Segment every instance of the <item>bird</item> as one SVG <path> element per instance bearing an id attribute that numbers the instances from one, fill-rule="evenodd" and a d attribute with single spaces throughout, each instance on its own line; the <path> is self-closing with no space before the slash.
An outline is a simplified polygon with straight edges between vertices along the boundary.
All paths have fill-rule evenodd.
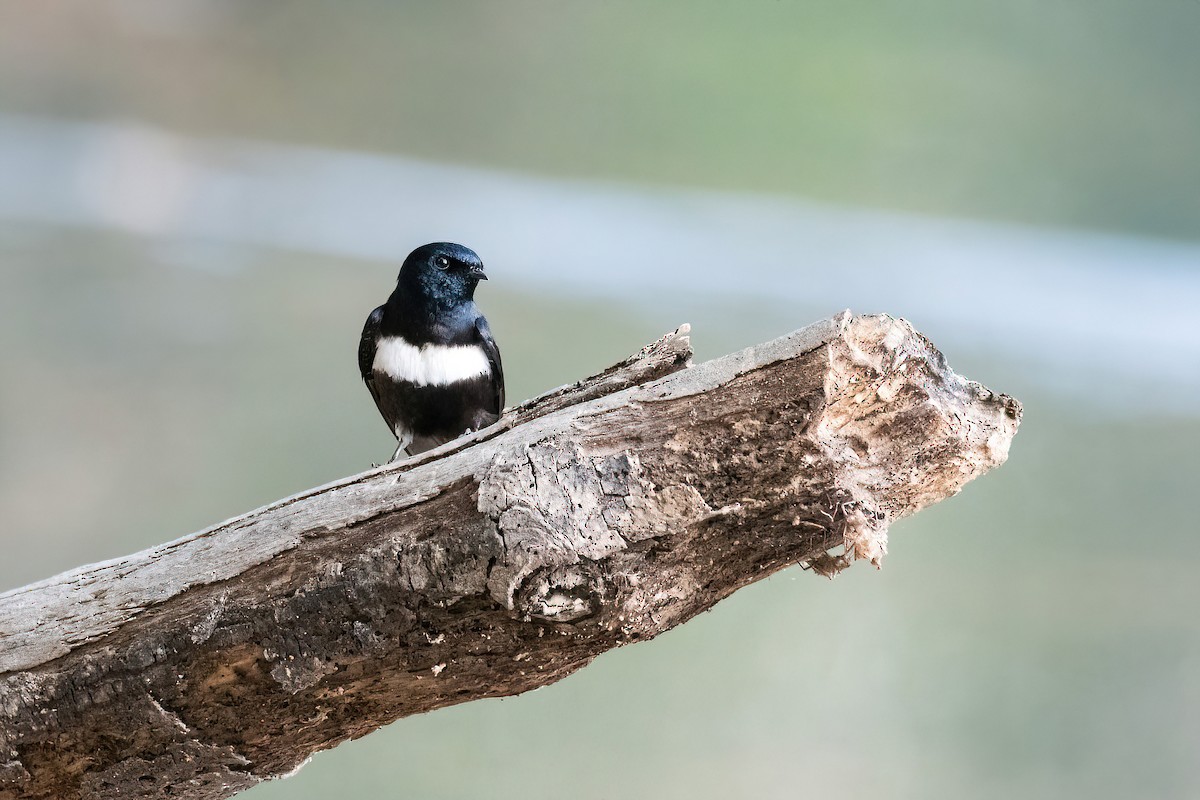
<path id="1" fill-rule="evenodd" d="M 497 422 L 506 403 L 501 355 L 487 321 L 473 299 L 478 282 L 488 278 L 477 253 L 459 243 L 435 242 L 414 249 L 403 262 L 393 291 L 385 303 L 371 311 L 363 328 L 358 351 L 359 371 L 380 413 L 399 443 L 389 462 L 397 460 L 402 452 L 412 456 Z"/>

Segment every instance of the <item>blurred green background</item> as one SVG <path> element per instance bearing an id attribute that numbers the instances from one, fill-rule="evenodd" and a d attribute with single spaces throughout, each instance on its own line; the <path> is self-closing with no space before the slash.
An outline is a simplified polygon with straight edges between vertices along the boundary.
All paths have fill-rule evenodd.
<path id="1" fill-rule="evenodd" d="M 428 239 L 455 238 L 479 250 L 493 278 L 478 294 L 503 349 L 512 401 L 593 372 L 687 320 L 700 357 L 716 357 L 848 307 L 909 317 L 962 373 L 1024 400 L 1027 414 L 1008 464 L 949 501 L 896 525 L 882 572 L 859 566 L 830 583 L 793 568 L 754 586 L 657 641 L 608 654 L 566 681 L 519 698 L 478 702 L 407 720 L 318 757 L 295 777 L 251 790 L 246 798 L 788 797 L 1003 798 L 1200 797 L 1200 544 L 1191 497 L 1200 471 L 1200 4 L 1180 0 L 967 4 L 939 0 L 863 3 L 442 3 L 185 0 L 0 1 L 0 590 L 152 545 L 386 459 L 393 444 L 358 379 L 353 355 L 363 317 L 386 296 L 405 252 Z"/>

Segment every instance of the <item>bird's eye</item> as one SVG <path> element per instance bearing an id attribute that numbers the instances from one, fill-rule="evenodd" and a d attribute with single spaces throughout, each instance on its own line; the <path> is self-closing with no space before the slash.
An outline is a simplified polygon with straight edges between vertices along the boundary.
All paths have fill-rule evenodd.
<path id="1" fill-rule="evenodd" d="M 449 260 L 443 256 L 439 256 L 436 260 L 436 264 L 438 268 L 444 270 L 448 269 L 449 265 Z"/>

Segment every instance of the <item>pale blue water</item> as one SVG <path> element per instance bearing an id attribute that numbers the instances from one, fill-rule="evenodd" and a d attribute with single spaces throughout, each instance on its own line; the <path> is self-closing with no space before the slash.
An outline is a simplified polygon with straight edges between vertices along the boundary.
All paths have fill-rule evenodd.
<path id="1" fill-rule="evenodd" d="M 1008 362 L 1038 384 L 1105 410 L 1200 412 L 1200 245 L 1077 231 L 1047 230 L 830 207 L 790 199 L 548 179 L 394 157 L 244 141 L 188 138 L 130 123 L 91 124 L 0 114 L 0 220 L 115 230 L 152 237 L 164 263 L 222 271 L 237 268 L 239 248 L 274 248 L 397 263 L 416 243 L 443 238 L 470 243 L 507 285 L 603 298 L 625 306 L 653 306 L 665 315 L 687 314 L 690 301 L 756 303 L 776 314 L 795 307 L 796 325 L 845 307 L 906 315 L 945 349 L 968 348 Z"/>

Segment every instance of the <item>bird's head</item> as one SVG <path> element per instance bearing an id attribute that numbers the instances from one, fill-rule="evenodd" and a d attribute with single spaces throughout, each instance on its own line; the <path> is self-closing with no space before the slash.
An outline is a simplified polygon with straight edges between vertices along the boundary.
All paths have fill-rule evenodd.
<path id="1" fill-rule="evenodd" d="M 480 259 L 474 251 L 455 243 L 439 242 L 425 245 L 414 250 L 403 263 L 398 279 L 399 286 L 417 297 L 439 306 L 452 306 L 472 300 L 478 281 L 487 279 Z"/>

